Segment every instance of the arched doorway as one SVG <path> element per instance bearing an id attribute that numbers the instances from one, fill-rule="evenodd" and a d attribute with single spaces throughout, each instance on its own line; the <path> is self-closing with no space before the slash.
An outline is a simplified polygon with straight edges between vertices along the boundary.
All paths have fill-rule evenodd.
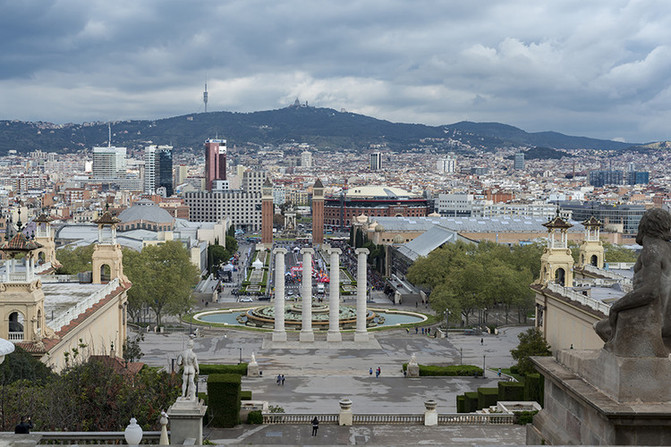
<path id="1" fill-rule="evenodd" d="M 556 283 L 562 286 L 565 286 L 565 270 L 562 268 L 558 268 L 555 272 L 555 283 Z"/>
<path id="2" fill-rule="evenodd" d="M 44 251 L 40 251 L 37 257 L 38 265 L 40 265 L 44 264 L 45 260 L 46 260 L 45 253 Z"/>
<path id="3" fill-rule="evenodd" d="M 598 259 L 597 255 L 592 255 L 591 258 L 590 262 L 592 266 L 598 266 Z"/>

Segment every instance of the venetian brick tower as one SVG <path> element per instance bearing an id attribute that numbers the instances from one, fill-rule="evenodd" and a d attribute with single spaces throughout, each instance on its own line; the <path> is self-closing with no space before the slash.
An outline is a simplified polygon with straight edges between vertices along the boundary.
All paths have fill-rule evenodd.
<path id="1" fill-rule="evenodd" d="M 312 206 L 312 240 L 313 246 L 323 243 L 324 237 L 324 187 L 320 179 L 317 179 L 313 187 Z"/>
<path id="2" fill-rule="evenodd" d="M 272 247 L 273 239 L 273 216 L 274 212 L 273 197 L 273 188 L 271 183 L 267 177 L 262 187 L 262 239 L 261 241 L 264 246 L 269 248 Z"/>

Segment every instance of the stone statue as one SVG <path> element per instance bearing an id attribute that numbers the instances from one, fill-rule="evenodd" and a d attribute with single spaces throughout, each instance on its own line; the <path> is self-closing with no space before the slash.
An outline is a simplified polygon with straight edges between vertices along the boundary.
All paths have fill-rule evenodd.
<path id="1" fill-rule="evenodd" d="M 199 367 L 196 354 L 192 350 L 194 343 L 192 339 L 189 339 L 187 343 L 187 347 L 183 352 L 179 354 L 177 361 L 177 365 L 183 365 L 183 371 L 182 398 L 195 401 L 196 399 L 195 376 L 199 374 Z"/>
<path id="2" fill-rule="evenodd" d="M 651 209 L 644 214 L 640 222 L 636 242 L 644 247 L 634 267 L 633 290 L 614 303 L 609 312 L 609 317 L 598 322 L 594 326 L 596 332 L 606 342 L 603 348 L 617 356 L 624 357 L 667 357 L 669 353 L 667 346 L 671 346 L 671 242 L 671 214 L 661 209 Z"/>
<path id="3" fill-rule="evenodd" d="M 416 355 L 414 352 L 411 356 L 410 360 L 408 364 L 409 365 L 416 366 L 417 364 Z"/>

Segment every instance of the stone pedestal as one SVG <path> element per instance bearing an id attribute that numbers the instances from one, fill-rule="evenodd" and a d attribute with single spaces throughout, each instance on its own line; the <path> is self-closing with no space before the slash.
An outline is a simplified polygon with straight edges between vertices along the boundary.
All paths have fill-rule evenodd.
<path id="1" fill-rule="evenodd" d="M 303 270 L 301 287 L 302 307 L 302 325 L 299 337 L 299 342 L 314 342 L 314 333 L 312 327 L 312 255 L 314 254 L 314 250 L 310 248 L 304 248 L 300 250 L 303 255 Z"/>
<path id="2" fill-rule="evenodd" d="M 425 404 L 424 423 L 425 426 L 438 426 L 438 414 L 436 408 L 438 403 L 434 400 L 428 400 L 423 403 Z"/>
<path id="3" fill-rule="evenodd" d="M 342 250 L 330 248 L 328 252 L 330 256 L 330 270 L 329 299 L 329 329 L 327 333 L 327 341 L 337 343 L 342 341 L 342 338 L 339 325 L 340 277 L 339 273 L 340 269 L 339 262 L 341 251 Z"/>
<path id="4" fill-rule="evenodd" d="M 247 376 L 252 377 L 256 377 L 260 376 L 260 369 L 259 365 L 255 362 L 253 363 L 249 363 L 247 369 Z"/>
<path id="5" fill-rule="evenodd" d="M 339 425 L 344 426 L 350 426 L 353 424 L 352 403 L 353 402 L 349 399 L 344 398 L 339 401 L 340 408 L 339 419 Z"/>
<path id="6" fill-rule="evenodd" d="M 669 385 L 671 374 L 671 359 L 647 357 L 639 358 L 628 358 L 618 357 L 604 350 L 592 351 L 567 350 L 559 352 L 556 359 L 552 357 L 534 357 L 533 361 L 545 379 L 545 408 L 534 417 L 533 424 L 528 426 L 527 444 L 638 445 L 671 445 L 671 392 Z"/>
<path id="7" fill-rule="evenodd" d="M 415 378 L 420 376 L 419 371 L 419 365 L 417 364 L 408 364 L 407 367 L 407 377 Z"/>
<path id="8" fill-rule="evenodd" d="M 207 408 L 200 400 L 188 400 L 184 398 L 178 398 L 176 402 L 169 408 L 167 413 L 169 418 L 170 426 L 170 440 L 173 445 L 180 445 L 184 444 L 185 440 L 193 440 L 193 442 L 189 441 L 191 445 L 202 445 L 203 441 L 202 436 L 202 420 Z"/>
<path id="9" fill-rule="evenodd" d="M 366 300 L 367 284 L 367 255 L 369 254 L 369 250 L 365 248 L 358 248 L 354 251 L 357 256 L 357 286 L 356 309 L 357 314 L 356 327 L 354 338 L 354 342 L 368 342 L 368 337 L 366 324 L 367 310 Z"/>

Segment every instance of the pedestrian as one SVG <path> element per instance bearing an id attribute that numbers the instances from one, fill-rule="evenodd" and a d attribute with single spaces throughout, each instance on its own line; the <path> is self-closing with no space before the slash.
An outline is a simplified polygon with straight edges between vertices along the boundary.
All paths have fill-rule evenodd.
<path id="1" fill-rule="evenodd" d="M 409 332 L 409 328 L 406 328 L 406 333 L 409 334 L 410 330 Z"/>
<path id="2" fill-rule="evenodd" d="M 276 380 L 278 387 L 281 383 L 281 376 L 279 373 Z"/>
<path id="3" fill-rule="evenodd" d="M 20 423 L 16 425 L 15 430 L 15 434 L 29 434 L 31 429 L 33 428 L 31 417 L 26 418 L 22 416 L 21 417 Z"/>
<path id="4" fill-rule="evenodd" d="M 481 340 L 481 345 L 485 344 L 484 343 L 484 339 L 482 337 L 481 339 L 480 342 Z"/>
<path id="5" fill-rule="evenodd" d="M 312 436 L 317 436 L 317 435 L 319 424 L 318 418 L 315 416 L 312 421 Z"/>
<path id="6" fill-rule="evenodd" d="M 418 327 L 415 327 L 415 333 L 418 334 Z"/>
<path id="7" fill-rule="evenodd" d="M 283 373 L 281 376 L 281 385 L 284 386 L 285 384 L 285 377 Z"/>
<path id="8" fill-rule="evenodd" d="M 500 379 L 502 372 L 501 368 L 500 367 L 498 370 L 498 376 Z"/>
<path id="9" fill-rule="evenodd" d="M 431 330 L 430 326 L 428 329 L 427 327 L 427 335 L 430 335 L 431 331 Z"/>
<path id="10" fill-rule="evenodd" d="M 372 366 L 370 369 L 369 367 L 369 376 L 372 376 L 373 372 Z"/>

